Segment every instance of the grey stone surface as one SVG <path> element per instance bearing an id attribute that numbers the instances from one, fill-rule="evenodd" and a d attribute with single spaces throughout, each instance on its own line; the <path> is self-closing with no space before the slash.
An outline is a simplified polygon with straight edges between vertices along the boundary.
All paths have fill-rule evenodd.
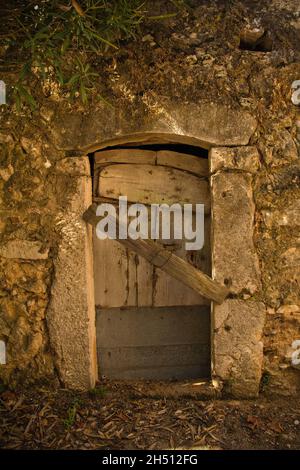
<path id="1" fill-rule="evenodd" d="M 221 172 L 211 176 L 212 216 L 212 240 L 213 244 L 212 248 L 213 276 L 216 280 L 228 286 L 231 292 L 236 294 L 244 291 L 252 294 L 258 290 L 260 286 L 260 279 L 258 259 L 254 248 L 253 237 L 254 211 L 255 210 L 252 195 L 251 176 L 247 174 L 230 172 Z"/>
<path id="2" fill-rule="evenodd" d="M 41 243 L 37 241 L 19 240 L 11 240 L 1 247 L 0 248 L 0 256 L 10 259 L 19 259 L 42 260 L 48 258 L 48 250 L 43 250 Z"/>
<path id="3" fill-rule="evenodd" d="M 91 187 L 91 178 L 87 176 L 76 177 L 77 187 L 69 204 L 57 217 L 57 227 L 61 232 L 62 236 L 57 258 L 55 262 L 55 276 L 51 292 L 51 299 L 47 314 L 47 320 L 50 336 L 50 341 L 55 354 L 56 364 L 63 384 L 72 389 L 84 390 L 94 387 L 97 376 L 95 317 L 92 247 L 91 238 L 91 230 L 82 219 L 82 214 L 91 203 L 92 192 Z M 88 164 L 88 158 L 77 159 L 80 173 L 83 166 Z M 86 166 L 85 171 L 87 175 L 90 168 Z"/>
<path id="4" fill-rule="evenodd" d="M 222 147 L 212 148 L 210 151 L 209 158 L 210 172 L 214 173 L 219 170 L 232 169 L 255 173 L 258 169 L 260 165 L 259 158 L 259 154 L 257 148 L 253 146 L 247 146 L 245 147 L 226 148 Z"/>
<path id="5" fill-rule="evenodd" d="M 67 111 L 59 110 L 53 120 L 51 128 L 54 137 L 60 148 L 88 152 L 110 145 L 124 142 L 153 139 L 160 142 L 180 142 L 198 145 L 208 148 L 212 146 L 243 145 L 247 144 L 257 125 L 255 118 L 242 109 L 236 109 L 213 103 L 197 103 L 182 104 L 176 103 L 158 96 L 150 102 L 138 103 L 133 106 L 125 106 L 115 109 L 105 106 L 93 109 L 92 114 L 87 113 L 82 116 Z"/>
<path id="6" fill-rule="evenodd" d="M 265 305 L 259 302 L 247 301 L 249 302 L 233 299 L 229 299 L 224 301 L 222 305 L 214 305 L 213 310 L 213 374 L 215 378 L 222 382 L 226 392 L 238 397 L 249 397 L 258 395 L 262 369 L 263 355 L 263 345 L 262 338 L 265 319 Z"/>

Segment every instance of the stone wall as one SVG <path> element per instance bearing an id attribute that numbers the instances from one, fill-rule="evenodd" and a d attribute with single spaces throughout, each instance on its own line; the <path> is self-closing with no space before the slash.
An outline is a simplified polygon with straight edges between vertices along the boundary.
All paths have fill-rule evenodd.
<path id="1" fill-rule="evenodd" d="M 101 87 L 96 92 L 104 94 L 113 105 L 97 101 L 96 95 L 85 108 L 78 100 L 71 104 L 65 96 L 47 96 L 39 88 L 39 109 L 33 113 L 26 109 L 19 113 L 9 99 L 9 106 L 1 106 L 0 123 L 0 337 L 7 345 L 7 365 L 0 365 L 0 380 L 13 386 L 20 383 L 49 379 L 66 381 L 60 370 L 63 355 L 49 339 L 50 299 L 54 288 L 61 245 L 66 236 L 64 223 L 58 215 L 67 213 L 78 192 L 78 184 L 83 175 L 70 170 L 68 161 L 108 145 L 129 141 L 136 142 L 154 139 L 160 142 L 184 142 L 205 147 L 233 147 L 214 160 L 213 179 L 221 181 L 224 191 L 213 195 L 224 210 L 239 206 L 235 221 L 240 220 L 242 237 L 248 240 L 246 249 L 242 254 L 227 236 L 228 245 L 217 247 L 222 281 L 231 284 L 233 295 L 219 309 L 215 332 L 219 337 L 217 355 L 227 357 L 215 373 L 225 382 L 226 390 L 239 395 L 241 382 L 244 389 L 255 378 L 256 384 L 251 393 L 257 393 L 257 384 L 261 375 L 261 388 L 267 392 L 286 393 L 300 393 L 300 372 L 291 366 L 291 343 L 300 337 L 299 252 L 300 196 L 299 184 L 300 108 L 291 102 L 291 83 L 300 78 L 299 53 L 299 17 L 293 5 L 288 11 L 288 2 L 276 2 L 248 8 L 246 1 L 227 10 L 208 2 L 195 9 L 193 15 L 159 25 L 153 33 L 155 47 L 145 43 L 129 43 L 118 53 L 101 59 Z M 258 18 L 272 36 L 272 48 L 268 51 L 243 50 L 239 49 L 239 36 L 243 26 Z M 228 349 L 236 327 L 248 333 L 249 340 L 246 345 L 243 338 Z M 2 78 L 9 84 L 14 82 L 15 75 L 8 71 Z M 232 263 L 223 264 L 229 250 Z M 227 216 L 227 231 L 232 234 L 232 226 Z M 251 193 L 245 205 L 242 196 Z M 249 368 L 249 357 L 255 358 Z"/>

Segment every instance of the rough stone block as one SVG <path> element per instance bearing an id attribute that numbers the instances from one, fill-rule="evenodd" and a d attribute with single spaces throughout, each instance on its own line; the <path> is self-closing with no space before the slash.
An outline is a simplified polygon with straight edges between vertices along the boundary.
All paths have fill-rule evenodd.
<path id="1" fill-rule="evenodd" d="M 55 278 L 52 286 L 50 303 L 47 315 L 47 320 L 50 336 L 51 345 L 55 353 L 57 367 L 63 384 L 72 389 L 85 390 L 94 387 L 97 376 L 94 287 L 93 278 L 93 267 L 91 230 L 82 219 L 82 215 L 92 201 L 91 177 L 79 176 L 76 181 L 77 185 L 68 206 L 57 217 L 57 225 L 60 229 L 62 235 L 57 258 L 55 262 Z M 82 173 L 82 164 L 88 165 L 88 159 L 84 157 L 83 159 L 77 159 L 79 172 Z M 69 171 L 73 173 L 73 168 Z"/>
<path id="2" fill-rule="evenodd" d="M 58 161 L 55 166 L 56 171 L 60 172 L 64 174 L 67 174 L 72 177 L 85 176 L 89 177 L 90 175 L 89 161 L 87 156 L 83 156 L 81 157 L 67 157 L 63 159 Z"/>
<path id="3" fill-rule="evenodd" d="M 10 163 L 7 167 L 3 168 L 0 169 L 0 176 L 4 181 L 8 181 L 10 177 L 14 174 L 14 169 L 12 165 Z"/>
<path id="4" fill-rule="evenodd" d="M 231 292 L 236 294 L 243 291 L 252 294 L 259 289 L 260 285 L 259 267 L 257 255 L 254 248 L 253 238 L 254 208 L 250 174 L 221 172 L 211 176 L 212 214 L 212 245 L 213 277 L 218 281 L 228 286 Z"/>
<path id="5" fill-rule="evenodd" d="M 210 172 L 213 173 L 220 170 L 234 169 L 252 173 L 254 173 L 258 170 L 260 163 L 259 158 L 259 154 L 257 148 L 253 146 L 248 146 L 244 147 L 240 147 L 230 148 L 223 147 L 211 148 L 209 156 Z"/>
<path id="6" fill-rule="evenodd" d="M 42 252 L 42 245 L 39 241 L 16 240 L 11 240 L 5 245 L 0 248 L 0 256 L 11 259 L 21 259 L 40 260 L 48 258 L 48 250 Z"/>
<path id="7" fill-rule="evenodd" d="M 264 159 L 267 164 L 273 167 L 276 167 L 290 163 L 296 162 L 298 159 L 298 153 L 296 144 L 292 136 L 288 130 L 284 129 L 273 134 L 271 134 L 267 137 L 268 145 L 261 148 Z"/>
<path id="8" fill-rule="evenodd" d="M 300 323 L 300 305 L 290 304 L 282 304 L 276 312 L 277 314 L 281 314 L 281 315 L 284 320 L 288 320 L 292 321 L 296 323 Z"/>
<path id="9" fill-rule="evenodd" d="M 265 320 L 265 307 L 263 303 L 250 301 L 247 302 L 234 299 L 228 299 L 220 305 L 214 305 L 212 318 L 213 322 L 213 375 L 223 383 L 225 391 L 235 396 L 245 397 L 256 396 L 259 391 L 259 386 L 261 377 L 263 357 L 263 348 L 262 337 Z"/>
<path id="10" fill-rule="evenodd" d="M 295 268 L 300 266 L 300 246 L 292 246 L 283 252 L 280 256 L 280 260 L 283 267 L 295 267 Z"/>
<path id="11" fill-rule="evenodd" d="M 281 210 L 270 211 L 266 210 L 262 211 L 263 218 L 265 223 L 267 227 L 272 227 L 272 225 L 286 226 L 295 227 L 300 226 L 300 199 L 295 199 L 292 205 L 288 206 Z"/>

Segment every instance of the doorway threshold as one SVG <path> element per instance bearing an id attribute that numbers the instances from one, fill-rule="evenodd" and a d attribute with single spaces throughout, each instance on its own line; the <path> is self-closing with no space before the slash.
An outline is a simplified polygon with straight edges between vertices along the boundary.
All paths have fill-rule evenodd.
<path id="1" fill-rule="evenodd" d="M 170 399 L 191 398 L 202 400 L 208 400 L 222 397 L 221 396 L 220 390 L 213 386 L 211 379 L 194 379 L 182 381 L 161 381 L 129 380 L 121 380 L 105 379 L 107 378 L 101 380 L 99 386 L 104 387 L 109 392 L 116 392 L 125 391 L 130 394 L 133 398 L 148 398 L 159 399 L 166 398 Z"/>

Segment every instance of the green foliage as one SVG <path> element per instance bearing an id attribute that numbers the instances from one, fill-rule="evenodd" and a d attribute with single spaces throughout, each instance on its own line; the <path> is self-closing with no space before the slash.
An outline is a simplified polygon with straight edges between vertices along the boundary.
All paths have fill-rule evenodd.
<path id="1" fill-rule="evenodd" d="M 89 393 L 92 397 L 96 397 L 103 398 L 105 397 L 107 392 L 105 388 L 103 387 L 96 387 L 90 390 L 89 389 Z"/>
<path id="2" fill-rule="evenodd" d="M 22 85 L 22 82 L 19 80 L 15 85 L 13 90 L 13 94 L 16 105 L 18 111 L 20 111 L 22 107 L 22 105 L 28 105 L 31 109 L 33 112 L 36 108 L 36 102 L 30 91 L 26 86 Z"/>
<path id="3" fill-rule="evenodd" d="M 76 57 L 77 67 L 77 72 L 73 75 L 71 77 L 65 85 L 71 90 L 71 95 L 73 98 L 75 94 L 75 90 L 79 89 L 80 96 L 83 104 L 86 104 L 88 100 L 88 90 L 92 88 L 92 78 L 99 75 L 91 70 L 90 64 L 86 64 L 82 63 L 80 59 Z"/>
<path id="4" fill-rule="evenodd" d="M 119 49 L 121 40 L 134 38 L 139 30 L 140 23 L 146 18 L 146 10 L 147 0 L 73 0 L 66 2 L 59 0 L 46 0 L 41 2 L 30 0 L 9 20 L 16 22 L 15 34 L 7 33 L 8 45 L 21 45 L 22 65 L 18 80 L 14 87 L 14 98 L 19 110 L 25 103 L 33 110 L 38 106 L 31 92 L 40 80 L 54 83 L 59 92 L 71 98 L 80 96 L 82 103 L 86 104 L 94 83 L 99 77 L 99 73 L 91 64 L 98 55 L 102 55 L 109 50 L 113 51 Z M 175 15 L 177 13 L 168 13 L 164 15 L 148 17 L 149 20 L 161 20 Z M 178 6 L 182 4 L 182 0 L 170 0 L 171 4 Z"/>
<path id="5" fill-rule="evenodd" d="M 80 3 L 74 0 L 65 6 L 60 1 L 54 0 L 37 4 L 33 2 L 29 2 L 16 19 L 23 37 L 22 53 L 26 60 L 21 70 L 18 81 L 14 87 L 14 96 L 18 109 L 24 104 L 29 105 L 31 109 L 35 109 L 36 103 L 30 91 L 31 86 L 29 86 L 36 76 L 43 80 L 51 80 L 57 83 L 61 91 L 69 92 L 71 97 L 80 96 L 83 104 L 87 103 L 89 93 L 93 87 L 93 79 L 99 75 L 93 70 L 87 60 L 89 53 L 100 54 L 110 48 L 117 49 L 120 39 L 133 37 L 143 17 L 142 5 L 140 0 L 121 0 L 110 2 L 103 0 L 80 0 Z"/>
<path id="6" fill-rule="evenodd" d="M 67 416 L 64 420 L 63 422 L 66 429 L 70 429 L 74 424 L 75 422 L 78 409 L 78 407 L 82 404 L 80 399 L 74 399 L 73 403 L 72 404 L 68 409 L 67 412 Z"/>

